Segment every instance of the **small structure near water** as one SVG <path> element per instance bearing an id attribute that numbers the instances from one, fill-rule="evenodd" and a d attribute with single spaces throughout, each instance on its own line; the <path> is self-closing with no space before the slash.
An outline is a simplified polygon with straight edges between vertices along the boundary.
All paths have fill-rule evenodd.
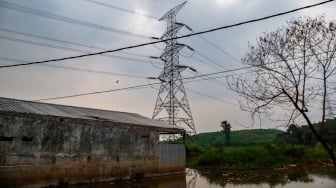
<path id="1" fill-rule="evenodd" d="M 42 186 L 109 181 L 119 179 L 138 178 L 185 173 L 185 144 L 159 144 L 159 138 L 160 134 L 168 133 L 185 135 L 185 130 L 177 128 L 171 128 L 166 124 L 137 114 L 60 105 L 33 102 L 4 98 L 0 98 L 0 187 L 13 186 L 25 186 L 29 185 Z"/>

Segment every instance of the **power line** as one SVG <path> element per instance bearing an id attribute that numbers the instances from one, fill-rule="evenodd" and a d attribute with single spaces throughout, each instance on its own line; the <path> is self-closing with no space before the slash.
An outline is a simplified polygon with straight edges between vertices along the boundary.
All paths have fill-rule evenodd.
<path id="1" fill-rule="evenodd" d="M 201 53 L 197 51 L 195 51 L 196 54 L 210 62 L 213 62 L 211 63 L 215 64 L 223 69 L 227 69 L 227 68 L 214 60 Z"/>
<path id="2" fill-rule="evenodd" d="M 210 99 L 222 102 L 227 104 L 236 105 L 232 103 L 221 99 L 207 94 L 203 93 L 199 91 L 194 90 L 187 88 L 185 89 L 187 90 L 194 93 L 204 97 L 210 98 Z M 152 87 L 151 88 L 155 90 L 159 90 L 159 89 Z"/>
<path id="3" fill-rule="evenodd" d="M 49 44 L 27 40 L 12 37 L 2 36 L 0 34 L 0 39 L 5 40 L 17 42 L 24 43 L 28 44 L 42 46 L 57 49 L 69 51 L 84 53 L 94 53 L 91 51 L 82 50 L 68 47 L 67 47 L 50 44 Z M 156 63 L 154 64 L 159 64 L 161 63 L 151 62 L 150 62 L 146 60 L 136 58 L 119 56 L 118 55 L 106 54 L 99 54 L 102 56 L 121 59 L 129 61 L 145 63 L 149 64 Z M 0 67 L 1 69 L 1 65 Z"/>
<path id="4" fill-rule="evenodd" d="M 205 62 L 199 58 L 194 56 L 192 53 L 190 56 L 190 58 L 194 58 L 195 59 L 202 63 L 206 64 L 211 67 L 215 69 L 216 70 L 220 67 L 222 69 L 227 69 L 226 67 L 212 59 L 205 55 L 194 49 L 192 49 L 193 53 L 194 53 L 206 60 L 212 63 L 212 64 L 206 63 L 208 62 Z M 200 36 L 198 37 L 202 37 L 204 40 L 208 40 L 204 38 L 205 37 Z M 185 56 L 187 55 L 181 55 L 184 57 L 189 58 L 189 57 Z M 211 65 L 214 64 L 218 66 L 218 67 L 217 67 L 213 65 Z M 183 54 L 181 51 L 180 54 Z M 191 28 L 190 31 L 192 31 Z M 211 42 L 209 41 L 208 41 L 209 43 Z M 217 47 L 219 48 L 218 45 Z"/>
<path id="5" fill-rule="evenodd" d="M 137 12 L 126 9 L 112 5 L 96 1 L 92 0 L 86 0 L 86 1 L 104 6 L 115 9 L 129 13 L 137 15 L 139 15 L 143 16 L 157 20 L 158 20 L 158 18 Z M 198 36 L 202 39 L 218 50 L 222 53 L 230 57 L 236 61 L 240 63 L 240 61 L 236 58 L 215 44 L 204 37 L 202 36 Z M 203 54 L 200 53 L 195 51 L 197 54 L 209 61 L 215 64 L 224 69 L 228 69 L 227 68 L 213 60 L 209 58 Z M 192 29 L 191 31 L 193 32 Z"/>
<path id="6" fill-rule="evenodd" d="M 53 65 L 47 64 L 43 64 L 39 66 L 46 66 L 50 67 L 63 69 L 70 70 L 85 72 L 92 73 L 102 74 L 109 75 L 117 76 L 128 77 L 143 79 L 147 79 L 146 78 L 145 76 L 132 75 L 130 74 L 118 73 L 103 71 L 98 70 L 86 69 L 79 68 L 66 66 Z M 9 61 L 23 63 L 27 62 L 27 61 L 10 58 L 2 57 L 0 57 L 0 59 L 7 61 Z"/>
<path id="7" fill-rule="evenodd" d="M 105 90 L 101 91 L 97 91 L 85 93 L 76 94 L 63 96 L 57 97 L 42 98 L 42 99 L 31 100 L 31 102 L 35 102 L 44 101 L 54 100 L 70 98 L 85 96 L 97 94 L 107 93 L 117 91 L 129 90 L 136 89 L 140 89 L 150 87 L 152 86 L 162 84 L 159 82 L 157 83 L 151 83 L 127 87 L 114 89 Z M 233 104 L 218 98 L 202 93 L 198 91 L 190 90 L 192 89 L 186 89 L 197 94 L 211 98 L 215 100 L 218 100 L 225 103 L 231 104 Z M 218 74 L 216 73 L 212 73 L 208 74 L 191 77 L 185 78 L 183 79 L 192 79 L 197 77 L 208 76 L 206 75 Z M 203 81 L 201 80 L 195 80 L 197 81 Z M 193 80 L 188 81 L 190 82 L 191 81 L 195 81 Z M 50 66 L 48 65 L 43 65 L 46 66 Z M 189 82 L 187 81 L 184 83 Z M 0 59 L 2 59 L 1 57 Z M 7 59 L 6 57 L 5 59 Z M 232 71 L 234 71 L 233 69 Z"/>
<path id="8" fill-rule="evenodd" d="M 67 44 L 84 47 L 99 50 L 109 50 L 106 48 L 99 47 L 97 46 L 89 45 L 81 43 L 73 42 L 65 40 L 62 40 L 50 37 L 43 36 L 30 33 L 28 33 L 24 32 L 0 27 L 0 31 L 17 34 L 19 35 L 31 37 L 46 40 L 56 42 Z M 122 52 L 120 51 L 119 53 L 130 55 L 138 56 L 140 57 L 144 57 L 148 58 L 148 56 L 140 54 L 128 52 Z"/>
<path id="9" fill-rule="evenodd" d="M 198 57 L 192 56 L 192 58 L 203 64 L 207 65 L 216 70 L 218 70 L 218 67 L 214 66 L 214 65 L 202 60 L 202 59 Z"/>
<path id="10" fill-rule="evenodd" d="M 226 77 L 238 75 L 242 74 L 246 74 L 246 71 L 245 73 L 241 73 L 237 74 L 220 76 L 212 77 L 210 77 L 208 76 L 215 75 L 229 72 L 233 72 L 247 69 L 260 67 L 265 65 L 265 64 L 261 64 L 259 65 L 255 65 L 242 67 L 233 69 L 220 71 L 211 73 L 203 74 L 197 76 L 185 78 L 186 79 L 190 79 L 200 77 L 206 77 L 206 78 L 198 80 L 194 80 L 188 81 L 187 82 L 201 81 L 206 80 L 216 79 Z M 281 60 L 276 60 L 278 61 L 274 61 L 267 63 L 267 65 L 278 63 L 284 62 Z M 303 56 L 301 57 L 297 57 L 289 59 L 286 60 L 295 60 L 299 59 L 304 58 Z M 332 51 L 327 51 L 325 52 L 321 52 L 314 55 L 318 55 L 323 54 L 329 52 L 334 52 Z M 311 77 L 308 78 L 318 79 L 321 80 L 321 78 Z M 315 56 L 312 54 L 310 55 L 306 55 L 306 57 L 309 56 Z M 329 83 L 336 83 L 336 82 L 329 81 Z M 325 58 L 324 60 L 326 60 Z"/>
<path id="11" fill-rule="evenodd" d="M 183 83 L 199 81 L 210 80 L 226 77 L 237 75 L 237 74 L 232 75 L 228 75 L 213 77 L 208 77 L 214 75 L 221 74 L 225 73 L 238 71 L 252 68 L 262 66 L 264 65 L 256 65 L 254 66 L 248 66 L 232 69 L 215 72 L 203 74 L 195 76 L 184 78 L 182 79 L 184 80 L 190 80 L 185 82 Z M 273 64 L 277 63 L 282 62 L 282 60 L 278 60 L 278 61 L 269 62 L 268 64 Z M 207 77 L 202 79 L 196 80 L 191 80 L 188 79 L 192 79 L 197 78 L 200 77 Z M 304 57 L 295 57 L 297 58 L 287 59 L 290 60 L 294 60 L 299 59 Z M 5 60 L 9 60 L 10 61 L 14 59 L 6 58 L 2 58 Z M 322 53 L 317 53 L 316 55 L 322 54 L 325 52 L 320 52 Z M 21 62 L 25 62 L 22 60 L 17 60 L 17 61 Z M 336 83 L 336 82 L 330 82 L 332 83 Z M 240 74 L 244 74 L 246 73 L 242 73 Z M 327 51 L 330 52 L 332 51 Z M 313 78 L 315 77 L 310 77 Z M 311 54 L 310 56 L 312 56 Z M 159 84 L 158 82 L 157 84 Z"/>
<path id="12" fill-rule="evenodd" d="M 63 16 L 46 12 L 31 8 L 20 5 L 18 5 L 0 0 L 0 6 L 5 7 L 3 8 L 11 9 L 17 11 L 24 12 L 30 14 L 60 21 L 64 22 L 83 26 L 91 28 L 98 29 L 110 32 L 118 33 L 120 34 L 132 36 L 149 39 L 151 37 L 140 34 L 135 33 L 128 31 L 123 30 L 102 25 L 101 25 L 94 23 L 80 20 Z"/>
<path id="13" fill-rule="evenodd" d="M 228 56 L 235 61 L 239 63 L 241 63 L 241 61 L 235 57 L 233 56 L 229 53 L 223 49 L 221 48 L 211 41 L 200 35 L 198 36 L 205 41 L 216 49 L 220 52 Z"/>
<path id="14" fill-rule="evenodd" d="M 63 40 L 61 40 L 54 38 L 38 35 L 30 33 L 23 32 L 19 31 L 0 27 L 0 31 L 6 32 L 8 33 L 12 33 L 25 36 L 41 39 L 50 41 L 63 43 L 73 45 L 84 47 L 95 49 L 105 50 L 104 48 L 96 47 L 97 46 L 88 45 L 80 43 L 71 42 Z"/>
<path id="15" fill-rule="evenodd" d="M 147 17 L 155 20 L 157 21 L 160 19 L 156 18 L 156 17 L 141 13 L 127 9 L 104 3 L 92 0 L 85 0 L 88 2 L 97 4 L 110 8 L 118 10 L 129 13 L 136 15 L 139 15 Z M 209 40 L 202 36 L 199 36 L 199 37 L 210 45 L 217 49 L 220 52 L 228 56 L 235 61 L 240 63 L 240 60 L 239 60 L 226 51 L 221 48 Z M 193 32 L 192 29 L 191 31 Z M 191 29 L 190 27 L 189 29 Z M 224 69 L 226 69 L 225 67 Z"/>
<path id="16" fill-rule="evenodd" d="M 138 15 L 144 16 L 153 19 L 158 20 L 158 18 L 137 12 L 126 9 L 112 5 L 96 1 L 92 0 L 85 0 L 91 3 L 99 4 L 100 5 L 111 8 L 119 10 L 125 12 L 133 14 Z M 199 37 L 210 45 L 212 46 L 222 53 L 228 56 L 237 62 L 239 62 L 240 64 L 240 60 L 239 60 L 221 48 L 215 44 L 204 37 L 203 36 L 199 36 Z M 220 67 L 224 69 L 228 69 L 226 67 L 220 64 L 208 57 L 203 54 L 200 53 L 195 51 L 198 55 L 215 64 Z M 187 27 L 192 31 L 191 28 Z"/>
<path id="17" fill-rule="evenodd" d="M 142 16 L 153 19 L 158 20 L 156 17 L 146 14 L 134 11 L 133 11 L 123 8 L 113 5 L 109 4 L 96 1 L 92 0 L 85 0 L 85 1 L 96 4 L 110 8 L 114 9 L 128 13 L 129 13 Z"/>
<path id="18" fill-rule="evenodd" d="M 140 89 L 144 88 L 151 87 L 154 85 L 162 84 L 159 81 L 158 83 L 154 83 L 150 84 L 151 83 L 146 84 L 133 86 L 122 88 L 106 90 L 102 91 L 98 91 L 86 93 L 77 94 L 64 96 L 58 97 L 53 97 L 41 99 L 34 100 L 30 100 L 33 102 L 36 101 L 36 102 L 40 101 L 53 100 L 70 98 L 84 96 L 96 94 L 106 93 L 116 91 L 128 90 L 135 89 Z M 240 68 L 234 69 L 216 72 L 200 75 L 191 77 L 183 78 L 183 80 L 190 80 L 188 81 L 184 81 L 184 83 L 191 82 L 207 80 L 212 79 L 226 77 L 231 76 L 233 75 L 227 75 L 209 78 L 205 78 L 196 80 L 191 80 L 198 77 L 207 77 L 211 75 L 213 75 L 241 70 L 247 69 L 252 67 L 242 67 Z M 221 99 L 196 91 L 188 89 L 190 91 L 198 94 L 204 96 L 211 98 L 215 100 L 221 100 L 219 101 L 230 104 L 233 104 Z M 281 62 L 279 61 L 275 62 L 272 62 L 269 64 Z"/>
<path id="19" fill-rule="evenodd" d="M 207 94 L 205 94 L 201 92 L 197 91 L 187 88 L 185 89 L 187 90 L 194 93 L 199 95 L 202 96 L 212 99 L 217 101 L 221 101 L 220 102 L 232 105 L 236 105 L 232 103 L 221 99 Z"/>
<path id="20" fill-rule="evenodd" d="M 77 94 L 65 96 L 48 98 L 43 99 L 33 100 L 33 101 L 52 100 L 69 98 L 83 96 L 96 94 L 105 93 L 116 91 L 127 90 L 134 89 L 138 89 L 142 88 L 151 87 L 151 86 L 161 84 L 161 82 L 156 82 L 158 83 L 147 84 L 132 86 L 124 88 L 112 89 L 110 90 L 98 91 L 86 93 Z M 189 77 L 184 78 L 182 79 L 185 84 L 186 83 L 189 82 L 193 82 L 206 80 L 220 78 L 231 76 L 233 75 L 228 75 L 213 77 L 209 77 L 209 76 L 221 74 L 225 73 L 238 71 L 253 68 L 254 66 L 244 66 L 246 67 L 243 67 L 232 69 L 215 72 L 205 74 Z M 268 63 L 268 64 L 272 64 L 282 62 L 282 61 L 278 60 L 280 61 L 276 61 Z M 192 80 L 196 78 L 201 78 L 199 77 L 207 77 L 205 78 L 196 80 Z M 299 58 L 295 58 L 293 59 L 288 59 L 290 60 L 294 60 Z M 185 81 L 183 80 L 187 80 L 188 81 Z M 256 66 L 256 67 L 260 67 L 258 66 Z M 303 57 L 298 57 L 301 58 Z"/>
<path id="21" fill-rule="evenodd" d="M 327 0 L 329 1 L 325 1 L 318 3 L 298 8 L 288 11 L 283 12 L 260 18 L 250 20 L 237 23 L 220 27 L 199 32 L 196 32 L 189 34 L 177 37 L 170 39 L 160 40 L 152 42 L 145 43 L 129 46 L 116 49 L 103 51 L 99 52 L 85 54 L 60 58 L 41 61 L 37 61 L 28 63 L 26 63 L 11 65 L 0 66 L 0 68 L 8 68 L 18 66 L 23 66 L 36 64 L 40 64 L 50 62 L 60 61 L 72 59 L 85 57 L 98 55 L 108 53 L 120 51 L 128 49 L 136 48 L 154 44 L 159 43 L 165 42 L 170 40 L 174 40 L 199 35 L 216 31 L 235 27 L 251 23 L 257 22 L 275 17 L 281 16 L 284 15 L 302 10 L 310 8 L 321 5 L 335 1 L 336 0 Z"/>
<path id="22" fill-rule="evenodd" d="M 75 67 L 63 66 L 47 64 L 40 64 L 42 65 L 50 67 L 57 68 L 61 69 L 78 71 L 83 72 L 94 73 L 101 74 L 118 76 L 127 77 L 137 78 L 141 79 L 145 79 L 148 77 L 143 76 L 120 73 L 117 73 L 104 71 L 88 69 L 77 68 Z M 20 63 L 26 63 L 30 61 L 26 61 L 12 58 L 2 57 L 0 55 L 0 59 L 7 61 L 15 62 Z M 204 80 L 211 80 L 215 81 L 213 83 L 217 85 L 222 87 L 224 86 L 223 83 L 218 80 L 215 79 L 217 78 L 206 77 L 209 78 Z M 198 72 L 200 73 L 199 70 Z M 0 37 L 1 39 L 1 35 Z M 202 76 L 202 73 L 201 74 Z"/>
<path id="23" fill-rule="evenodd" d="M 184 55 L 181 56 L 188 58 L 193 58 L 197 60 L 199 62 L 207 65 L 211 67 L 217 71 L 218 69 L 218 67 L 214 66 L 214 65 L 202 60 L 202 59 L 199 58 L 192 55 L 189 57 L 188 57 Z M 215 84 L 219 86 L 223 86 L 223 84 L 220 80 L 212 79 L 208 79 L 211 81 Z M 203 73 L 197 70 L 197 73 L 203 74 Z M 180 52 L 178 53 L 182 54 L 184 53 Z M 195 52 L 195 50 L 192 51 Z"/>
<path id="24" fill-rule="evenodd" d="M 156 82 L 158 83 L 151 83 L 139 85 L 132 86 L 123 88 L 113 89 L 101 91 L 96 91 L 87 93 L 83 93 L 71 95 L 64 96 L 58 97 L 53 97 L 41 99 L 35 100 L 32 101 L 40 101 L 53 100 L 70 98 L 84 96 L 98 94 L 111 92 L 118 91 L 135 89 L 139 89 L 148 87 L 161 84 L 161 82 Z M 245 69 L 248 67 L 244 67 L 240 68 L 234 69 L 222 71 L 210 73 L 196 76 L 184 78 L 181 80 L 190 80 L 195 78 L 207 76 L 219 74 L 241 70 Z M 198 81 L 200 81 L 199 79 Z"/>
<path id="25" fill-rule="evenodd" d="M 225 83 L 224 83 L 216 78 L 211 78 L 213 77 L 206 76 L 207 79 L 204 80 L 208 80 L 213 82 L 212 83 L 218 86 L 225 87 L 226 86 Z"/>
<path id="26" fill-rule="evenodd" d="M 54 100 L 70 98 L 84 96 L 98 94 L 107 93 L 115 91 L 129 90 L 132 89 L 139 89 L 147 87 L 151 85 L 155 85 L 160 83 L 155 83 L 153 84 L 146 84 L 134 86 L 122 88 L 106 90 L 102 91 L 91 92 L 89 93 L 84 93 L 72 95 L 65 96 L 59 97 L 43 98 L 45 99 L 32 100 L 37 102 L 39 101 L 43 101 Z"/>
<path id="27" fill-rule="evenodd" d="M 35 100 L 31 100 L 34 101 L 53 100 L 69 98 L 83 96 L 97 94 L 110 92 L 117 91 L 135 89 L 139 89 L 149 87 L 153 87 L 151 86 L 161 84 L 159 81 L 158 83 L 154 83 L 150 84 L 151 83 L 141 85 L 131 86 L 130 87 L 114 89 L 101 91 L 97 91 L 88 93 L 84 93 L 71 95 L 58 97 L 47 98 Z M 227 75 L 214 77 L 210 77 L 208 76 L 226 73 L 231 72 L 253 68 L 253 66 L 245 66 L 247 67 L 242 67 L 234 69 L 227 70 L 210 73 L 199 75 L 196 76 L 183 78 L 182 80 L 189 80 L 187 81 L 183 81 L 183 83 L 193 82 L 220 78 L 232 76 L 234 75 Z M 281 62 L 283 61 L 274 61 L 267 64 L 272 64 Z M 191 80 L 199 77 L 206 77 L 206 78 L 195 80 Z M 294 60 L 299 58 L 295 58 L 294 59 L 290 59 L 290 60 Z M 245 73 L 240 73 L 243 74 Z"/>
<path id="28" fill-rule="evenodd" d="M 239 63 L 240 63 L 242 62 L 235 57 L 220 47 L 214 43 L 204 37 L 205 36 L 198 35 L 199 39 L 200 38 L 216 49 L 223 54 L 230 57 L 230 58 Z M 188 28 L 193 34 L 194 32 L 189 26 Z"/>

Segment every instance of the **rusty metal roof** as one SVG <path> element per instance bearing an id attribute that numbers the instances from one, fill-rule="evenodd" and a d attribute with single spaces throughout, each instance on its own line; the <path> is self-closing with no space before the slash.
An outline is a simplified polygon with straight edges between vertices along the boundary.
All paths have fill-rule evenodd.
<path id="1" fill-rule="evenodd" d="M 6 111 L 22 113 L 35 114 L 56 116 L 82 119 L 99 120 L 107 121 L 124 123 L 140 125 L 147 126 L 159 127 L 164 128 L 169 128 L 169 125 L 163 122 L 151 119 L 141 115 L 134 113 L 104 110 L 88 108 L 70 106 L 54 104 L 36 102 L 26 101 L 14 99 L 4 98 L 0 97 L 0 111 Z"/>

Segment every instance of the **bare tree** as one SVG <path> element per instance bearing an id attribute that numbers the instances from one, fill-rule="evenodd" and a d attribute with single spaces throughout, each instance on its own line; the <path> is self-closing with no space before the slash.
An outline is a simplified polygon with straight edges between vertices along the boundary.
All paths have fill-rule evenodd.
<path id="1" fill-rule="evenodd" d="M 242 75 L 229 77 L 228 82 L 229 88 L 244 98 L 239 102 L 243 110 L 247 110 L 253 113 L 261 113 L 270 116 L 279 111 L 274 109 L 280 109 L 287 114 L 288 125 L 299 118 L 305 120 L 314 135 L 328 153 L 336 168 L 336 160 L 333 145 L 327 142 L 322 133 L 326 116 L 326 99 L 327 95 L 332 93 L 331 82 L 335 79 L 336 67 L 335 57 L 336 49 L 336 22 L 327 22 L 323 16 L 316 18 L 301 18 L 294 20 L 288 22 L 286 26 L 280 28 L 273 32 L 263 34 L 257 41 L 255 45 L 249 44 L 249 50 L 242 61 L 251 67 L 249 72 Z M 314 126 L 310 113 L 318 110 L 321 117 L 319 127 Z"/>

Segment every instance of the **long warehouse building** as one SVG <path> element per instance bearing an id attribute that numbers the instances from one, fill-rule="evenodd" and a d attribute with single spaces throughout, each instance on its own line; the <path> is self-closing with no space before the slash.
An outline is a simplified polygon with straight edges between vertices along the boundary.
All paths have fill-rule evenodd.
<path id="1" fill-rule="evenodd" d="M 117 179 L 139 178 L 174 174 L 185 173 L 185 144 L 164 144 L 159 143 L 160 134 L 185 134 L 185 130 L 178 128 L 170 128 L 167 124 L 137 114 L 60 105 L 25 101 L 0 97 L 0 187 L 36 185 L 41 186 L 110 181 Z"/>

